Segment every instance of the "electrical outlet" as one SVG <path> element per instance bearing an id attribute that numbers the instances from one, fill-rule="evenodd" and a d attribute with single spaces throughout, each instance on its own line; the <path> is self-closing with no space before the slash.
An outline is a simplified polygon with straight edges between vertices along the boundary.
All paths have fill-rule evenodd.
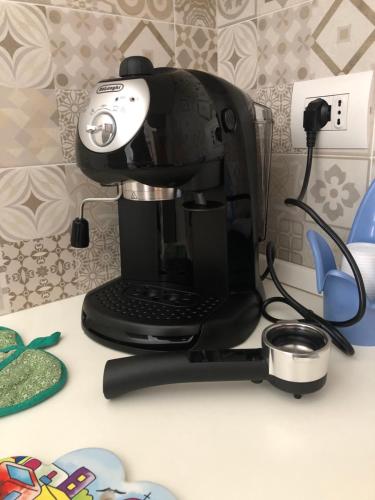
<path id="1" fill-rule="evenodd" d="M 332 124 L 332 129 L 335 130 L 342 131 L 347 130 L 348 114 L 349 98 L 349 94 L 342 94 L 333 96 L 331 108 L 331 119 L 330 123 Z"/>
<path id="2" fill-rule="evenodd" d="M 316 148 L 355 149 L 364 149 L 368 148 L 372 130 L 371 123 L 374 107 L 372 102 L 373 96 L 372 88 L 373 82 L 373 72 L 369 71 L 360 73 L 294 83 L 291 111 L 291 127 L 293 148 L 306 148 L 306 136 L 303 127 L 303 112 L 309 102 L 318 98 L 325 99 L 331 107 L 331 120 L 321 130 L 317 135 Z"/>
<path id="3" fill-rule="evenodd" d="M 331 120 L 320 130 L 323 131 L 334 130 L 343 131 L 347 130 L 348 105 L 349 103 L 349 94 L 342 94 L 338 95 L 314 96 L 306 97 L 305 100 L 304 107 L 306 108 L 310 102 L 316 99 L 320 98 L 325 100 L 331 107 Z"/>

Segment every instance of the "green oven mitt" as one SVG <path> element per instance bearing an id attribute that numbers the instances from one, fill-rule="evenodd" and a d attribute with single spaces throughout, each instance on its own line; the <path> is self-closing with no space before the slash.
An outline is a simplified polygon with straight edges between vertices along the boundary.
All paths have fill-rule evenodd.
<path id="1" fill-rule="evenodd" d="M 13 330 L 0 326 L 0 417 L 12 414 L 29 408 L 43 401 L 57 393 L 65 385 L 67 378 L 67 371 L 65 366 L 58 358 L 42 350 L 57 344 L 61 335 L 58 331 L 47 337 L 34 339 L 29 345 L 25 346 L 19 334 Z"/>

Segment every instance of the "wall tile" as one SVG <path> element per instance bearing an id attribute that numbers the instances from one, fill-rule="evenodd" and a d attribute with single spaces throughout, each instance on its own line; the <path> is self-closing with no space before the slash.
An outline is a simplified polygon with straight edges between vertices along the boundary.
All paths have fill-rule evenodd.
<path id="1" fill-rule="evenodd" d="M 90 246 L 86 249 L 74 249 L 78 278 L 78 287 L 79 293 L 85 293 L 94 288 L 120 275 L 120 258 L 119 243 L 118 224 L 99 228 L 95 228 L 91 231 L 90 240 Z"/>
<path id="2" fill-rule="evenodd" d="M 306 242 L 304 236 L 304 229 L 305 219 L 304 212 L 296 207 L 286 206 L 284 200 L 288 197 L 295 197 L 298 195 L 302 185 L 306 161 L 304 155 L 276 155 L 272 156 L 272 162 L 270 178 L 269 205 L 267 223 L 267 241 L 273 241 L 275 245 L 278 258 L 302 265 Z"/>
<path id="3" fill-rule="evenodd" d="M 123 18 L 121 21 L 121 29 L 118 30 L 117 38 L 117 42 L 120 52 L 120 58 L 136 55 L 142 55 L 150 59 L 155 67 L 162 66 L 174 66 L 174 49 L 175 45 L 174 34 L 174 25 L 166 23 L 159 23 L 148 21 L 137 21 L 133 19 L 127 19 Z"/>
<path id="4" fill-rule="evenodd" d="M 71 212 L 70 219 L 71 221 L 78 216 L 82 200 L 91 197 L 112 197 L 116 195 L 117 191 L 115 187 L 103 187 L 98 183 L 91 180 L 83 174 L 81 170 L 74 164 L 65 165 L 66 181 L 66 185 L 71 203 Z M 90 222 L 90 230 L 97 227 L 102 228 L 109 225 L 114 225 L 118 223 L 117 214 L 117 204 L 112 202 L 90 202 L 85 205 L 84 217 Z"/>
<path id="5" fill-rule="evenodd" d="M 117 14 L 134 17 L 159 20 L 168 21 L 173 21 L 173 0 L 38 0 L 38 3 L 41 4 L 59 7 L 66 7 L 70 9 L 75 9 L 113 14 Z M 33 2 L 36 0 L 18 0 L 25 2 Z"/>
<path id="6" fill-rule="evenodd" d="M 307 1 L 305 0 L 257 0 L 257 16 L 262 15 L 270 13 L 274 11 L 291 7 L 302 3 Z"/>
<path id="7" fill-rule="evenodd" d="M 47 88 L 53 86 L 53 65 L 49 43 L 49 39 L 45 8 L 37 6 L 20 4 L 8 2 L 0 2 L 0 85 L 11 87 L 28 88 Z"/>
<path id="8" fill-rule="evenodd" d="M 289 197 L 296 197 L 299 193 L 302 184 L 305 168 L 306 160 L 304 155 L 288 154 L 290 155 L 273 155 L 270 176 L 269 203 L 269 208 L 274 211 L 285 210 L 286 206 L 284 200 Z M 302 212 L 296 207 L 288 207 L 288 211 L 292 213 L 301 215 Z"/>
<path id="9" fill-rule="evenodd" d="M 350 228 L 363 195 L 367 188 L 367 184 L 369 165 L 369 160 L 365 159 L 343 158 L 330 158 L 318 157 L 314 159 L 311 178 L 310 185 L 307 195 L 307 203 L 332 226 L 337 226 L 345 228 Z"/>
<path id="10" fill-rule="evenodd" d="M 53 90 L 31 89 L 15 89 L 0 87 L 0 130 L 1 144 L 0 167 L 13 167 L 17 166 L 49 164 L 61 161 L 63 157 L 59 135 L 57 107 L 55 94 Z"/>
<path id="11" fill-rule="evenodd" d="M 113 0 L 43 0 L 42 4 L 45 3 L 54 6 L 68 7 L 68 8 L 103 12 L 112 13 L 116 12 L 115 6 Z"/>
<path id="12" fill-rule="evenodd" d="M 3 265 L 6 273 L 9 298 L 12 312 L 18 310 L 69 297 L 78 294 L 77 277 L 73 252 L 69 246 L 70 233 L 65 233 L 50 238 L 22 241 L 15 243 L 6 243 L 2 245 L 3 255 Z"/>
<path id="13" fill-rule="evenodd" d="M 217 0 L 217 26 L 220 27 L 227 25 L 254 18 L 256 15 L 256 0 Z"/>
<path id="14" fill-rule="evenodd" d="M 293 85 L 291 84 L 280 83 L 274 87 L 263 87 L 257 89 L 254 100 L 259 103 L 267 106 L 272 109 L 274 123 L 273 126 L 273 132 L 272 151 L 275 153 L 291 152 L 292 148 L 291 135 L 290 118 L 291 104 Z"/>
<path id="15" fill-rule="evenodd" d="M 115 16 L 78 11 L 48 8 L 47 13 L 50 29 L 51 49 L 56 68 L 55 83 L 58 88 L 90 90 L 100 79 L 118 75 L 118 67 L 121 55 L 118 46 L 116 35 L 122 18 Z"/>
<path id="16" fill-rule="evenodd" d="M 317 230 L 320 234 L 324 234 L 304 212 L 296 207 L 287 207 L 283 201 L 288 197 L 296 197 L 300 190 L 304 174 L 306 160 L 305 155 L 288 154 L 290 155 L 274 155 L 272 161 L 268 220 L 267 239 L 275 242 L 278 258 L 309 267 L 314 267 L 310 247 L 306 238 L 306 232 L 310 229 Z M 347 241 L 349 230 L 360 202 L 366 189 L 368 160 L 357 159 L 354 166 L 352 159 L 338 158 L 320 158 L 314 160 L 310 189 L 305 201 L 314 208 L 335 230 L 343 240 Z M 337 257 L 337 263 L 341 262 L 340 252 L 333 246 L 334 253 Z"/>
<path id="17" fill-rule="evenodd" d="M 304 222 L 301 217 L 293 213 L 288 208 L 278 211 L 270 210 L 268 217 L 267 238 L 268 241 L 273 241 L 275 245 L 277 258 L 291 262 L 299 265 L 303 265 L 303 254 L 305 250 L 306 242 L 304 236 Z"/>
<path id="18" fill-rule="evenodd" d="M 79 115 L 80 112 L 87 102 L 88 98 L 88 92 L 86 91 L 65 90 L 59 89 L 56 92 L 59 121 L 60 136 L 64 159 L 65 161 L 70 163 L 75 161 L 75 150 L 77 127 Z"/>
<path id="19" fill-rule="evenodd" d="M 375 4 L 373 0 L 314 0 L 309 25 L 313 42 L 311 54 L 311 64 L 314 69 L 314 78 L 332 74 L 337 75 L 343 73 L 356 72 L 375 68 Z"/>
<path id="20" fill-rule="evenodd" d="M 175 22 L 181 24 L 214 28 L 216 27 L 216 0 L 175 0 Z"/>
<path id="21" fill-rule="evenodd" d="M 176 25 L 176 62 L 179 67 L 185 68 L 202 70 L 213 73 L 217 73 L 217 38 L 215 30 Z"/>
<path id="22" fill-rule="evenodd" d="M 6 314 L 11 311 L 9 295 L 9 292 L 7 284 L 6 272 L 6 268 L 4 264 L 3 255 L 1 248 L 0 249 L 0 315 Z"/>
<path id="23" fill-rule="evenodd" d="M 276 7 L 282 10 L 258 19 L 259 43 L 259 84 L 270 86 L 280 81 L 291 82 L 298 80 L 371 69 L 375 69 L 375 16 L 373 0 L 314 0 L 310 3 L 293 0 L 289 2 L 285 0 L 259 0 L 257 16 L 271 11 Z M 296 8 L 286 8 L 296 4 Z"/>
<path id="24" fill-rule="evenodd" d="M 38 4 L 40 4 L 57 7 L 62 7 L 71 9 L 75 9 L 108 13 L 117 13 L 117 8 L 115 0 L 37 0 Z M 18 0 L 16 1 L 27 3 L 35 3 L 36 0 Z"/>
<path id="25" fill-rule="evenodd" d="M 246 91 L 250 90 L 256 85 L 257 65 L 257 39 L 256 24 L 252 21 L 249 21 L 225 28 L 219 30 L 218 41 L 218 53 L 219 57 L 218 74 L 222 77 Z"/>
<path id="26" fill-rule="evenodd" d="M 173 8 L 173 0 L 112 0 L 118 13 L 128 16 L 158 20 L 169 21 L 173 22 L 174 15 Z"/>
<path id="27" fill-rule="evenodd" d="M 135 55 L 142 55 L 150 58 L 155 66 L 174 66 L 174 25 L 167 23 L 160 23 L 116 16 L 110 16 L 102 14 L 54 9 L 47 10 L 52 33 L 51 40 L 52 52 L 57 69 L 55 79 L 57 87 L 69 89 L 90 90 L 100 79 L 118 76 L 118 70 L 120 62 L 124 57 Z"/>
<path id="28" fill-rule="evenodd" d="M 63 166 L 43 166 L 39 167 L 26 167 L 0 170 L 0 208 L 2 216 L 0 220 L 0 241 L 16 242 L 29 240 L 61 233 L 67 230 L 71 221 L 71 202 L 66 185 L 65 170 Z"/>
<path id="29" fill-rule="evenodd" d="M 268 16 L 259 18 L 257 22 L 258 29 L 259 45 L 258 55 L 259 59 L 258 78 L 258 86 L 274 86 L 280 83 L 291 83 L 298 80 L 308 79 L 313 77 L 313 73 L 310 66 L 309 59 L 310 50 L 312 43 L 311 30 L 308 26 L 308 21 L 311 14 L 311 4 L 303 4 L 301 6 L 280 11 Z"/>

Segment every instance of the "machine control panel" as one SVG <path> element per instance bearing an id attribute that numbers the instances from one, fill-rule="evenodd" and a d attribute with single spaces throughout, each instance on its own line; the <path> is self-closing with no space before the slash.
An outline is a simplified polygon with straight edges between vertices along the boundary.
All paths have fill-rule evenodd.
<path id="1" fill-rule="evenodd" d="M 78 131 L 81 141 L 89 150 L 100 153 L 107 153 L 123 147 L 132 140 L 143 124 L 148 112 L 150 101 L 150 94 L 148 86 L 144 79 L 134 79 L 132 80 L 118 80 L 98 83 L 89 96 L 88 104 L 79 116 Z"/>

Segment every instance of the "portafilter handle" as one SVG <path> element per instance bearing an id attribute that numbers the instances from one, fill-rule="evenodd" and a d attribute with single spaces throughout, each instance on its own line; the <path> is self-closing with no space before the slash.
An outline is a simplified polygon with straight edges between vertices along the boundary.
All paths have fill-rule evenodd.
<path id="1" fill-rule="evenodd" d="M 263 358 L 261 349 L 239 349 L 229 350 L 207 351 L 175 352 L 168 353 L 146 354 L 111 360 L 106 363 L 104 374 L 103 391 L 106 398 L 111 399 L 130 392 L 148 387 L 179 383 L 212 381 L 234 381 L 247 380 L 262 381 L 268 374 L 267 366 Z"/>
<path id="2" fill-rule="evenodd" d="M 117 184 L 117 193 L 115 197 L 97 197 L 87 198 L 82 200 L 80 208 L 80 216 L 74 219 L 72 224 L 71 233 L 71 246 L 75 248 L 85 248 L 89 246 L 89 225 L 88 221 L 84 217 L 84 208 L 86 203 L 93 202 L 115 202 L 119 200 L 122 196 L 122 188 L 121 184 Z"/>

